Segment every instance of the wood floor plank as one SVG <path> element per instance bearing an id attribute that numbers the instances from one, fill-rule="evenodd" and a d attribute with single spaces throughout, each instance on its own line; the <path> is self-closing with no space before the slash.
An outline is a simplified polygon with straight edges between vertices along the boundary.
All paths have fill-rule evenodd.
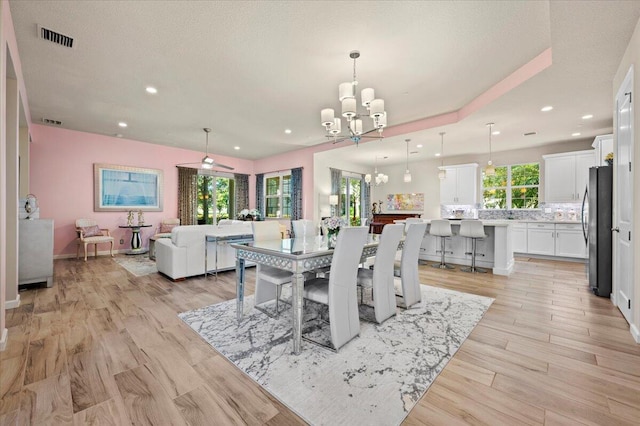
<path id="1" fill-rule="evenodd" d="M 135 368 L 115 375 L 115 380 L 118 388 L 123 400 L 127 416 L 133 424 L 140 425 L 152 425 L 169 424 L 178 426 L 187 424 L 170 397 L 166 393 L 160 384 L 145 366 L 140 366 Z"/>
<path id="2" fill-rule="evenodd" d="M 27 385 L 50 377 L 59 375 L 67 372 L 67 357 L 65 343 L 63 336 L 58 334 L 30 342 L 25 375 L 24 384 Z"/>
<path id="3" fill-rule="evenodd" d="M 55 286 L 50 289 L 33 288 L 21 292 L 21 306 L 7 311 L 7 321 L 10 325 L 7 348 L 0 356 L 0 422 L 22 425 L 59 424 L 172 424 L 195 424 L 230 424 L 298 425 L 304 422 L 221 356 L 178 318 L 177 313 L 235 298 L 235 272 L 220 273 L 217 281 L 195 276 L 177 284 L 157 273 L 135 278 L 107 255 L 87 262 L 68 259 L 54 260 Z M 582 264 L 518 257 L 511 277 L 443 271 L 421 264 L 419 270 L 421 283 L 494 298 L 495 302 L 432 386 L 404 421 L 404 425 L 453 425 L 477 422 L 492 424 L 512 419 L 512 424 L 624 424 L 637 422 L 640 405 L 640 377 L 636 374 L 640 349 L 629 333 L 629 326 L 608 299 L 596 297 L 589 290 Z M 68 368 L 52 376 L 61 363 L 36 342 L 56 336 L 64 344 Z M 188 367 L 197 373 L 199 385 L 193 389 L 177 374 Z M 247 292 L 254 290 L 255 269 L 247 270 Z M 32 367 L 33 383 L 24 385 L 28 359 Z M 164 385 L 154 375 L 168 379 Z"/>
<path id="4" fill-rule="evenodd" d="M 191 366 L 187 361 L 180 357 L 174 349 L 166 345 L 161 346 L 154 346 L 142 349 L 143 353 L 147 355 L 148 360 L 146 363 L 147 368 L 158 382 L 162 385 L 167 394 L 173 399 L 181 395 L 201 386 L 203 382 L 200 376 Z"/>

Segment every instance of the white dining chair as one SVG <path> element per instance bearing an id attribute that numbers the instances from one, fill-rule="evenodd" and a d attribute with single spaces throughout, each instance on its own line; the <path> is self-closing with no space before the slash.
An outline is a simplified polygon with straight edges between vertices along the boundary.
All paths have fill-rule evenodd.
<path id="1" fill-rule="evenodd" d="M 362 293 L 366 289 L 372 288 L 373 305 L 376 323 L 381 323 L 390 317 L 396 314 L 396 307 L 394 281 L 394 261 L 398 246 L 403 235 L 404 224 L 388 224 L 384 226 L 376 252 L 373 270 L 366 268 L 360 268 L 358 271 L 358 284 L 361 288 L 361 301 L 362 299 Z"/>
<path id="2" fill-rule="evenodd" d="M 293 237 L 296 238 L 307 237 L 307 238 L 316 236 L 316 229 L 312 220 L 304 219 L 294 220 L 292 222 Z"/>
<path id="3" fill-rule="evenodd" d="M 331 272 L 328 278 L 314 278 L 305 282 L 303 297 L 307 300 L 328 306 L 330 331 L 331 335 L 331 349 L 336 351 L 359 334 L 360 330 L 359 316 L 357 298 L 357 284 L 358 265 L 367 237 L 367 230 L 363 227 L 345 227 L 339 232 L 331 266 Z M 322 346 L 326 346 L 316 340 L 311 339 L 303 334 L 303 339 Z"/>
<path id="4" fill-rule="evenodd" d="M 291 272 L 269 266 L 257 264 L 256 273 L 256 282 L 254 300 L 254 307 L 272 318 L 280 315 L 279 304 L 282 285 L 291 284 L 293 275 Z M 282 236 L 279 221 L 254 221 L 252 224 L 254 242 L 274 240 L 281 240 Z M 275 316 L 267 310 L 264 305 L 275 300 Z"/>
<path id="5" fill-rule="evenodd" d="M 396 262 L 394 266 L 394 276 L 399 277 L 401 288 L 401 300 L 397 302 L 399 307 L 408 308 L 417 303 L 421 302 L 421 290 L 418 271 L 418 261 L 420 249 L 427 226 L 427 223 L 417 223 L 413 222 L 407 228 L 406 235 L 403 246 L 400 262 Z"/>

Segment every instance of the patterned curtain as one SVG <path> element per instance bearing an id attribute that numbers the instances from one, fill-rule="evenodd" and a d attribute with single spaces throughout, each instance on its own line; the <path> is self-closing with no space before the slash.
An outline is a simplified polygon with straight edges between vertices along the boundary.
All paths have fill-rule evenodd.
<path id="1" fill-rule="evenodd" d="M 342 172 L 340 169 L 330 168 L 331 184 L 331 195 L 338 195 L 338 205 L 334 207 L 332 205 L 331 208 L 332 209 L 331 214 L 333 216 L 339 216 L 341 211 L 340 185 L 342 177 Z"/>
<path id="2" fill-rule="evenodd" d="M 260 212 L 260 216 L 263 218 L 266 216 L 263 210 L 264 202 L 264 174 L 256 174 L 256 209 Z"/>
<path id="3" fill-rule="evenodd" d="M 362 218 L 369 218 L 369 223 L 372 221 L 371 204 L 370 185 L 365 182 L 365 176 L 363 173 L 361 180 L 361 185 L 362 191 L 361 189 L 362 198 L 361 196 L 362 210 Z"/>
<path id="4" fill-rule="evenodd" d="M 302 192 L 303 188 L 302 183 L 302 174 L 303 168 L 299 167 L 291 170 L 291 220 L 296 220 L 303 219 L 303 196 Z"/>
<path id="5" fill-rule="evenodd" d="M 198 170 L 193 168 L 178 167 L 178 215 L 181 225 L 192 225 L 197 224 L 197 219 L 196 215 L 197 209 L 197 176 Z"/>
<path id="6" fill-rule="evenodd" d="M 234 174 L 235 186 L 235 214 L 237 215 L 244 209 L 249 209 L 249 175 L 243 174 Z"/>

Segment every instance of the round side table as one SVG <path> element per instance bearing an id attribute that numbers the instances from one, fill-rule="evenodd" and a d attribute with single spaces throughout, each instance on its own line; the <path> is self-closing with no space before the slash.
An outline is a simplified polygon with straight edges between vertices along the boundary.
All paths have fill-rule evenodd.
<path id="1" fill-rule="evenodd" d="M 131 229 L 132 233 L 131 244 L 131 249 L 126 252 L 126 254 L 131 255 L 143 254 L 149 251 L 142 246 L 142 241 L 140 236 L 140 232 L 141 228 L 153 226 L 149 224 L 139 224 L 137 225 L 122 225 L 118 228 L 126 228 Z"/>

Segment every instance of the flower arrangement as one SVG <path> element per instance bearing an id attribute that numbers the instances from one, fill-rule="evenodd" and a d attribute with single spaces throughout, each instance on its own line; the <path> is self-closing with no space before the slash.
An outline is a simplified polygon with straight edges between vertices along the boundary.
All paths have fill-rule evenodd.
<path id="1" fill-rule="evenodd" d="M 347 224 L 346 222 L 343 218 L 339 217 L 332 216 L 332 217 L 325 218 L 322 223 L 323 225 L 329 232 L 334 231 L 338 231 L 342 226 L 346 226 Z"/>
<path id="2" fill-rule="evenodd" d="M 606 160 L 607 164 L 611 165 L 613 164 L 613 160 L 614 156 L 613 152 L 609 152 L 605 157 L 605 162 Z"/>

